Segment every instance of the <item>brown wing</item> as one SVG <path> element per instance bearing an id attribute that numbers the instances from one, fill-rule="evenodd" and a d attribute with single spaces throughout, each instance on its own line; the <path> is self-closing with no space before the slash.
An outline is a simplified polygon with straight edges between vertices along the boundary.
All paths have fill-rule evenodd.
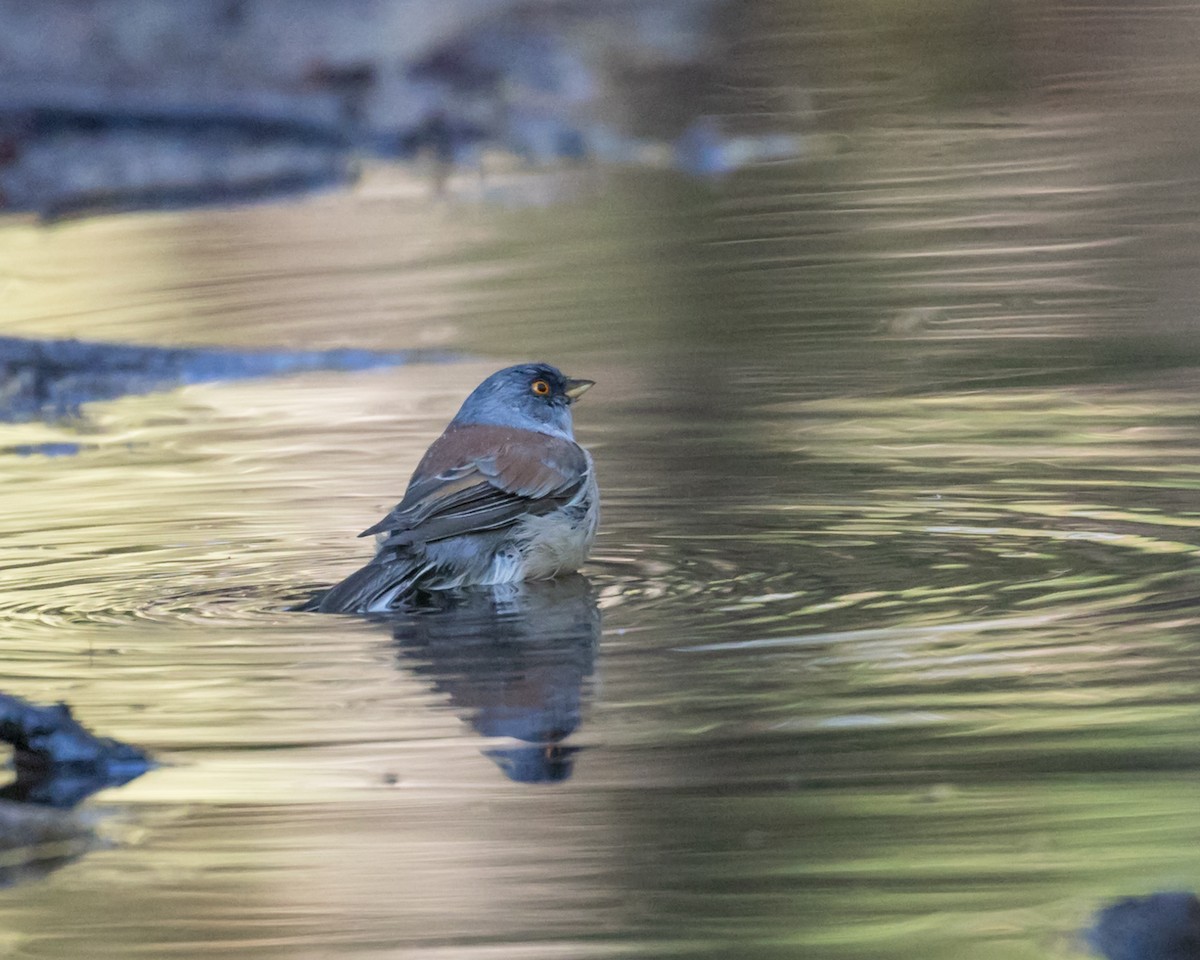
<path id="1" fill-rule="evenodd" d="M 463 534 L 502 528 L 525 516 L 550 512 L 568 502 L 586 480 L 588 466 L 586 454 L 572 441 L 529 431 L 486 425 L 452 426 L 432 445 L 417 468 L 402 501 L 384 518 L 360 536 L 387 532 L 382 546 L 399 546 L 442 539 Z"/>

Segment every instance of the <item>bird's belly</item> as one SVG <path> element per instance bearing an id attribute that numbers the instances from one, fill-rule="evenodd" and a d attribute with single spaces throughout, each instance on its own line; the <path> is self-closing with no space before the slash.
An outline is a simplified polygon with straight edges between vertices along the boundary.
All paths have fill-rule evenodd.
<path id="1" fill-rule="evenodd" d="M 577 570 L 586 560 L 594 538 L 598 519 L 597 501 L 593 496 L 583 503 L 569 506 L 550 514 L 525 519 L 517 527 L 515 541 L 519 545 L 520 571 L 510 579 L 536 580 L 546 579 Z M 505 564 L 496 573 L 509 573 L 509 565 Z M 491 582 L 510 582 L 497 578 Z"/>

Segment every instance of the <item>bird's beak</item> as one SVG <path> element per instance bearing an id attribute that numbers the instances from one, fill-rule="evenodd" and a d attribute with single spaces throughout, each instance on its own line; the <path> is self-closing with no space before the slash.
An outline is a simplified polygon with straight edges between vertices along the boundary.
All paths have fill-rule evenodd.
<path id="1" fill-rule="evenodd" d="M 564 391 L 565 395 L 572 401 L 577 399 L 595 384 L 595 381 L 586 379 L 567 379 Z"/>

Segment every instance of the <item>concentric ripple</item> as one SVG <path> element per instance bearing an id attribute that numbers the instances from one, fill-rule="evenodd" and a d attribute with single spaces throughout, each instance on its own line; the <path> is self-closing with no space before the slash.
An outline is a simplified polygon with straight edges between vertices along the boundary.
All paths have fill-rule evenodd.
<path id="1" fill-rule="evenodd" d="M 706 491 L 656 500 L 653 491 L 674 482 L 669 464 L 637 459 L 622 466 L 630 487 L 612 494 L 595 569 L 614 642 L 608 668 L 642 690 L 639 646 L 651 634 L 667 645 L 656 668 L 684 673 L 701 705 L 690 708 L 735 739 L 749 729 L 825 731 L 936 725 L 965 732 L 975 726 L 973 709 L 1032 710 L 1079 701 L 1099 705 L 1144 703 L 1146 716 L 1173 723 L 1173 707 L 1159 702 L 1182 658 L 1193 660 L 1183 640 L 1200 618 L 1200 591 L 1193 576 L 1200 548 L 1200 411 L 1188 390 L 1171 397 L 1158 385 L 1141 389 L 992 390 L 909 397 L 854 397 L 771 404 L 739 425 L 734 440 L 710 442 L 710 455 L 734 478 L 744 466 L 747 482 L 728 482 L 725 497 Z M 718 706 L 735 694 L 742 706 L 734 725 Z M 745 464 L 745 435 L 770 451 Z M 662 508 L 654 525 L 639 506 L 649 500 Z"/>

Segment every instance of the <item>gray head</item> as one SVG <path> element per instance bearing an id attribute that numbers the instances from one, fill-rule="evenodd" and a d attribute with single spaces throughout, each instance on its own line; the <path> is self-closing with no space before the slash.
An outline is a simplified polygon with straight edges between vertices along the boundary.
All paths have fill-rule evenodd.
<path id="1" fill-rule="evenodd" d="M 573 438 L 573 429 L 570 405 L 595 382 L 590 380 L 569 378 L 553 366 L 543 363 L 527 363 L 506 368 L 491 375 L 478 386 L 465 401 L 452 422 L 456 424 L 487 424 L 518 428 Z"/>

